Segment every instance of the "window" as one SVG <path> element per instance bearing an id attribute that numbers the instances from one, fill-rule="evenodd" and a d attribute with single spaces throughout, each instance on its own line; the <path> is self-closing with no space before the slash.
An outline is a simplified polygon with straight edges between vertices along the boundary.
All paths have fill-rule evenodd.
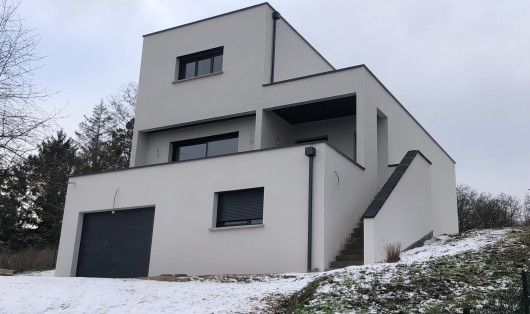
<path id="1" fill-rule="evenodd" d="M 181 161 L 193 159 L 209 157 L 234 153 L 238 152 L 238 132 L 231 133 L 214 136 L 182 141 L 172 143 L 172 161 Z"/>
<path id="2" fill-rule="evenodd" d="M 264 188 L 259 188 L 222 192 L 217 193 L 217 210 L 216 227 L 224 227 L 246 225 L 263 224 L 263 210 Z"/>
<path id="3" fill-rule="evenodd" d="M 212 49 L 184 56 L 178 57 L 179 63 L 178 80 L 186 79 L 222 71 L 223 55 L 223 47 L 222 47 Z"/>

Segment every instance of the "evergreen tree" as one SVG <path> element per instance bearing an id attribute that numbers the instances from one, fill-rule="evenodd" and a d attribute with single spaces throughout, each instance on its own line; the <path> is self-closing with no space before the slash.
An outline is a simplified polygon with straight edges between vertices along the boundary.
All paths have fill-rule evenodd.
<path id="1" fill-rule="evenodd" d="M 28 184 L 23 166 L 17 165 L 5 171 L 0 176 L 0 248 L 5 247 L 13 249 L 38 244 L 33 237 L 33 232 L 25 232 L 25 227 L 34 223 L 34 217 L 28 207 L 29 200 L 28 193 Z"/>
<path id="2" fill-rule="evenodd" d="M 41 240 L 42 244 L 47 244 L 54 245 L 58 244 L 60 234 L 63 212 L 68 182 L 68 177 L 73 174 L 78 164 L 78 160 L 76 156 L 77 147 L 72 139 L 67 137 L 62 130 L 57 132 L 56 136 L 45 140 L 39 145 L 37 154 L 29 156 L 26 162 L 27 179 L 30 186 L 30 195 L 32 200 L 30 208 L 33 214 L 36 218 L 34 225 L 37 227 L 36 232 Z"/>

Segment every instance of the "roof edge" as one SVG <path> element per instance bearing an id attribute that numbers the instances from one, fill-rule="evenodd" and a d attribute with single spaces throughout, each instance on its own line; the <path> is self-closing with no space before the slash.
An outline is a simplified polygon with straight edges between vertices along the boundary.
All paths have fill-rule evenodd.
<path id="1" fill-rule="evenodd" d="M 269 7 L 273 10 L 276 11 L 268 2 L 265 2 L 247 7 L 240 9 L 228 12 L 210 17 L 187 23 L 172 27 L 161 30 L 146 34 L 143 35 L 144 38 L 153 35 L 172 30 L 191 25 L 202 22 L 221 17 L 232 14 L 251 9 L 261 6 L 265 5 Z"/>

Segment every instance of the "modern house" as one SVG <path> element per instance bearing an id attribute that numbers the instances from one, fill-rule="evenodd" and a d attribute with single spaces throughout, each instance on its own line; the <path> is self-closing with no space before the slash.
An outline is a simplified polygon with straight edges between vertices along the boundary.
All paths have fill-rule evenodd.
<path id="1" fill-rule="evenodd" d="M 364 64 L 335 70 L 268 2 L 244 9 L 145 35 L 142 57 L 131 166 L 125 170 L 70 177 L 56 271 L 56 276 L 131 277 L 166 274 L 271 273 L 314 271 L 385 260 L 385 245 L 398 243 L 407 248 L 434 234 L 458 232 L 454 161 L 371 72 Z"/>

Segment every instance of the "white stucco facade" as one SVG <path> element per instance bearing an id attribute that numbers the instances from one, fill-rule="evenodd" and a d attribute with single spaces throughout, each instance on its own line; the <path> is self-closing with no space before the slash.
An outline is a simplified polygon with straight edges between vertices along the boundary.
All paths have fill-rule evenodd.
<path id="1" fill-rule="evenodd" d="M 313 207 L 311 269 L 325 270 L 339 253 L 350 233 L 401 159 L 409 150 L 419 150 L 424 155 L 415 159 L 375 217 L 364 220 L 364 263 L 380 262 L 384 257 L 384 245 L 398 240 L 405 248 L 430 232 L 436 234 L 458 232 L 454 161 L 449 156 L 364 65 L 336 70 L 281 17 L 277 20 L 274 34 L 273 8 L 266 3 L 216 17 L 147 35 L 144 40 L 130 169 L 114 172 L 72 177 L 68 188 L 56 272 L 57 276 L 76 276 L 84 214 L 147 207 L 155 207 L 149 270 L 150 276 L 168 273 L 200 274 L 298 272 L 307 271 L 308 233 L 308 206 Z M 224 191 L 258 188 L 263 188 L 263 222 L 256 224 L 220 228 L 216 226 L 217 194 Z M 174 162 L 174 146 L 185 141 L 198 141 L 224 134 L 236 134 L 237 150 L 223 156 Z M 222 46 L 222 70 L 207 75 L 183 79 L 178 76 L 180 57 Z M 316 151 L 313 168 L 313 195 L 309 197 L 309 159 L 304 153 L 305 147 L 314 147 Z M 274 82 L 270 80 L 274 58 Z"/>

